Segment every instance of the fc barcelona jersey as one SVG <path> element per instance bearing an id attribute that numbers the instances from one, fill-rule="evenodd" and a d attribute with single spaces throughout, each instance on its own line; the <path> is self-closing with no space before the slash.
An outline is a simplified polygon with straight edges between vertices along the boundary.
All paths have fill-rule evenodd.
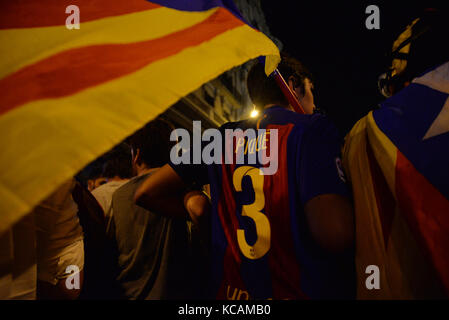
<path id="1" fill-rule="evenodd" d="M 280 107 L 272 107 L 265 110 L 258 119 L 227 123 L 220 128 L 222 135 L 223 154 L 219 163 L 193 165 L 187 164 L 171 165 L 184 181 L 210 185 L 212 204 L 211 234 L 212 270 L 211 289 L 216 298 L 232 300 L 253 299 L 305 299 L 328 298 L 353 298 L 354 276 L 352 255 L 339 259 L 339 263 L 319 248 L 311 239 L 303 209 L 308 200 L 323 194 L 349 195 L 340 163 L 340 151 L 341 141 L 336 128 L 324 115 L 300 115 Z M 257 158 L 256 162 L 250 160 L 250 153 L 263 152 L 264 148 L 267 156 L 277 162 L 275 172 L 266 173 L 265 168 L 270 165 Z M 244 132 L 251 129 L 256 133 L 255 139 L 247 136 L 241 142 L 237 136 L 231 144 L 225 138 L 228 131 L 239 129 Z M 230 145 L 234 161 L 225 161 L 225 155 Z M 276 150 L 271 149 L 274 138 L 278 144 Z"/>

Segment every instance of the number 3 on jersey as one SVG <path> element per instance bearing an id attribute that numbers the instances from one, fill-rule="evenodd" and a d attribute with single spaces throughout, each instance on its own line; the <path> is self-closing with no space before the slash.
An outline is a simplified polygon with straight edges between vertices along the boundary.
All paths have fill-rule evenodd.
<path id="1" fill-rule="evenodd" d="M 270 248 L 271 236 L 271 230 L 269 221 L 266 215 L 261 212 L 265 205 L 265 199 L 263 190 L 264 180 L 264 176 L 259 168 L 248 166 L 243 166 L 236 169 L 233 176 L 233 182 L 235 190 L 238 192 L 242 192 L 242 181 L 245 176 L 247 176 L 251 179 L 255 195 L 255 199 L 252 204 L 242 205 L 242 216 L 246 216 L 250 218 L 254 221 L 256 228 L 257 240 L 252 246 L 246 241 L 245 232 L 243 229 L 237 229 L 237 238 L 240 249 L 242 253 L 246 258 L 254 260 L 262 258 L 267 253 Z"/>

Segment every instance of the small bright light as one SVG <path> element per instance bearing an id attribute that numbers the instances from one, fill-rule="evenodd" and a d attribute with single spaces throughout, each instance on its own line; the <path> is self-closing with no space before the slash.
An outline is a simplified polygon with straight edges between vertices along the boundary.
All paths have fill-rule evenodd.
<path id="1" fill-rule="evenodd" d="M 258 116 L 259 115 L 259 111 L 255 109 L 253 109 L 250 115 L 250 117 L 254 118 Z"/>

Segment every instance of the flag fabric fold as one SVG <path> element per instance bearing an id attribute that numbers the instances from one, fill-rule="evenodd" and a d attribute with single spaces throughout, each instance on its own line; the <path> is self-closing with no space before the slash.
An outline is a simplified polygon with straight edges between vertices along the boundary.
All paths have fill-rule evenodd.
<path id="1" fill-rule="evenodd" d="M 449 295 L 449 63 L 445 63 L 417 78 L 407 87 L 381 104 L 381 108 L 372 112 L 356 124 L 346 138 L 343 154 L 345 167 L 352 184 L 356 217 L 356 266 L 358 278 L 358 298 L 386 299 L 437 298 Z M 369 290 L 364 280 L 369 276 L 365 269 L 371 265 L 379 266 L 380 273 L 380 290 Z"/>
<path id="2" fill-rule="evenodd" d="M 87 164 L 164 111 L 182 97 L 226 71 L 262 55 L 270 57 L 272 64 L 266 68 L 274 70 L 280 59 L 278 50 L 274 43 L 260 32 L 247 24 L 227 1 L 191 1 L 195 8 L 177 6 L 182 1 L 158 1 L 130 0 L 125 2 L 100 0 L 80 0 L 75 2 L 80 11 L 80 29 L 66 29 L 65 22 L 68 15 L 65 11 L 72 1 L 26 1 L 2 2 L 0 14 L 0 91 L 0 144 L 2 148 L 0 155 L 0 234 L 17 221 L 66 180 L 75 174 Z"/>

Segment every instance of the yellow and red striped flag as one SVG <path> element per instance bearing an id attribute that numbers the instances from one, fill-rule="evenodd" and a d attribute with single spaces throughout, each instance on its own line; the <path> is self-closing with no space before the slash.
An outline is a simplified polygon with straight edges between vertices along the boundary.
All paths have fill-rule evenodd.
<path id="1" fill-rule="evenodd" d="M 372 112 L 357 123 L 346 138 L 343 156 L 343 161 L 352 185 L 356 218 L 356 268 L 358 280 L 357 296 L 361 299 L 415 299 L 440 298 L 449 296 L 449 79 L 449 62 L 427 72 L 414 80 L 410 85 L 382 103 L 381 108 Z M 371 265 L 379 268 L 379 288 L 372 287 L 366 283 L 371 271 L 366 273 Z"/>
<path id="2" fill-rule="evenodd" d="M 0 146 L 0 232 L 5 230 L 34 207 L 62 183 L 75 174 L 87 164 L 155 117 L 179 99 L 220 74 L 253 58 L 267 56 L 266 72 L 272 73 L 280 59 L 277 46 L 262 33 L 248 25 L 227 1 L 205 1 L 201 0 L 183 1 L 157 1 L 133 0 L 121 1 L 99 0 L 20 0 L 0 3 Z M 65 24 L 68 15 L 65 8 L 70 5 L 78 6 L 80 13 L 80 29 L 69 30 Z"/>

